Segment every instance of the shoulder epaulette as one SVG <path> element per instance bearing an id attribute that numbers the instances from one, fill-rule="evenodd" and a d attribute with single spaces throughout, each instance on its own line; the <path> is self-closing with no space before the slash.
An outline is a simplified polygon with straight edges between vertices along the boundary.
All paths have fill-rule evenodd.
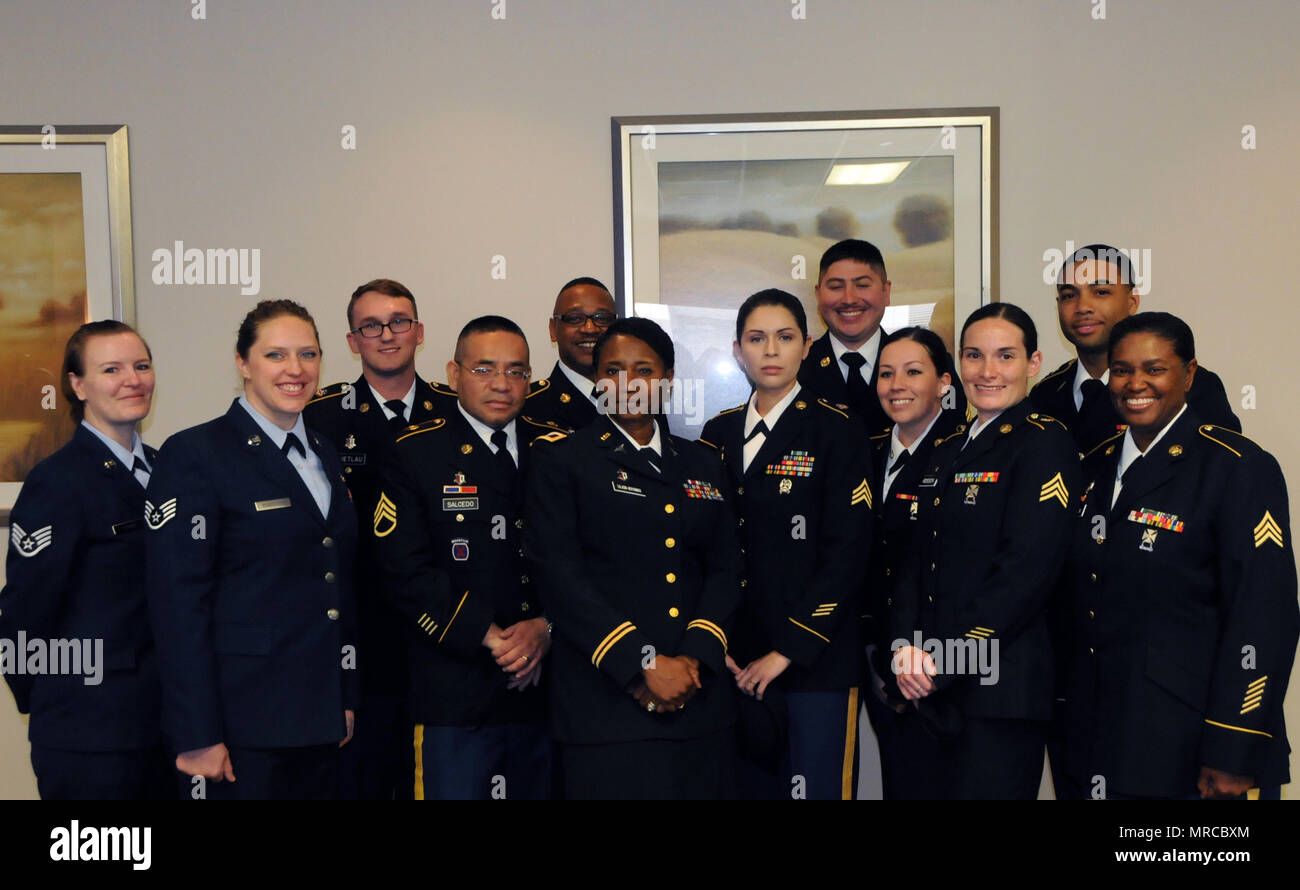
<path id="1" fill-rule="evenodd" d="M 1069 431 L 1065 424 L 1053 417 L 1047 414 L 1035 412 L 1030 414 L 1026 418 L 1027 421 L 1040 429 L 1046 430 L 1045 423 L 1054 423 L 1058 425 L 1067 432 Z"/>
<path id="2" fill-rule="evenodd" d="M 530 442 L 530 447 L 539 441 L 543 441 L 549 443 L 555 443 L 567 438 L 568 433 L 557 430 L 533 438 Z"/>
<path id="3" fill-rule="evenodd" d="M 524 415 L 519 415 L 519 420 L 542 429 L 558 431 L 566 433 L 572 432 L 569 428 L 555 422 L 547 420 L 537 420 Z"/>
<path id="4" fill-rule="evenodd" d="M 1044 376 L 1039 385 L 1040 385 L 1068 371 L 1072 371 L 1078 360 L 1076 359 L 1069 360 L 1052 372 Z"/>
<path id="5" fill-rule="evenodd" d="M 1219 445 L 1240 458 L 1246 448 L 1259 449 L 1257 443 L 1242 434 L 1228 428 L 1210 424 L 1204 424 L 1198 427 L 1198 433 L 1203 437 Z"/>
<path id="6" fill-rule="evenodd" d="M 536 395 L 545 391 L 550 387 L 550 383 L 549 379 L 540 379 L 542 380 L 534 381 L 530 386 L 530 390 L 526 398 L 531 398 Z"/>
<path id="7" fill-rule="evenodd" d="M 845 418 L 847 420 L 849 416 L 846 411 L 829 403 L 823 398 L 818 398 L 817 403 L 828 410 Z"/>
<path id="8" fill-rule="evenodd" d="M 433 418 L 417 424 L 412 424 L 408 426 L 406 432 L 398 436 L 396 441 L 399 442 L 416 435 L 438 429 L 444 426 L 447 422 L 442 418 Z"/>
<path id="9" fill-rule="evenodd" d="M 1109 437 L 1101 442 L 1082 456 L 1086 459 L 1111 444 L 1124 435 L 1124 431 L 1120 431 Z"/>
<path id="10" fill-rule="evenodd" d="M 457 392 L 445 383 L 428 381 L 428 385 L 436 394 L 444 396 L 457 397 Z"/>
<path id="11" fill-rule="evenodd" d="M 346 382 L 342 382 L 323 387 L 318 389 L 313 397 L 308 403 L 309 405 L 321 401 L 340 396 L 351 389 L 351 384 Z"/>
<path id="12" fill-rule="evenodd" d="M 873 441 L 877 440 L 886 439 L 890 437 L 892 433 L 892 429 L 890 430 L 886 430 L 878 434 L 869 436 L 869 439 Z"/>
<path id="13" fill-rule="evenodd" d="M 717 416 L 721 417 L 722 416 L 746 409 L 748 405 L 748 401 L 737 406 L 720 411 Z"/>
<path id="14" fill-rule="evenodd" d="M 936 446 L 944 443 L 951 439 L 964 436 L 967 430 L 967 426 L 964 424 L 959 424 L 953 433 L 936 441 Z"/>
<path id="15" fill-rule="evenodd" d="M 701 444 L 707 446 L 715 450 L 720 450 L 719 446 L 703 438 L 698 438 L 700 439 L 694 440 Z"/>

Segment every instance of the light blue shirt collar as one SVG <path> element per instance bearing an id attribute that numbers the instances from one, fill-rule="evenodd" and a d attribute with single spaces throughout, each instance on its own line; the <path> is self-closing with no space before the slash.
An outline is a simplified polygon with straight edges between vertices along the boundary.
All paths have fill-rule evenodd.
<path id="1" fill-rule="evenodd" d="M 245 395 L 241 395 L 238 400 L 239 404 L 243 407 L 278 450 L 282 450 L 287 437 L 290 432 L 295 434 L 306 450 L 311 450 L 311 445 L 302 416 L 299 414 L 294 428 L 287 431 L 279 427 L 256 410 L 247 399 Z"/>
<path id="2" fill-rule="evenodd" d="M 87 421 L 83 419 L 81 425 L 96 436 L 99 440 L 105 444 L 122 465 L 129 470 L 137 456 L 147 462 L 143 448 L 142 440 L 137 432 L 133 432 L 131 451 L 127 451 L 120 444 L 92 425 Z"/>

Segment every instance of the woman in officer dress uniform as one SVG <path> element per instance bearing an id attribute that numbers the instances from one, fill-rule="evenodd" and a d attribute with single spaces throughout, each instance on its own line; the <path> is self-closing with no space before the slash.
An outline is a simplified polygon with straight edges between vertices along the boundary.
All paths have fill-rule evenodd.
<path id="1" fill-rule="evenodd" d="M 965 430 L 964 413 L 956 407 L 951 359 L 940 336 L 925 328 L 907 327 L 888 336 L 880 351 L 877 396 L 894 425 L 888 432 L 872 437 L 872 484 L 877 494 L 868 586 L 868 634 L 869 690 L 863 695 L 880 750 L 883 794 L 886 799 L 926 799 L 937 793 L 919 757 L 934 748 L 934 738 L 922 728 L 914 710 L 904 700 L 889 695 L 890 659 L 889 619 L 897 583 L 919 527 L 920 495 L 918 487 L 937 443 Z"/>
<path id="2" fill-rule="evenodd" d="M 1066 575 L 1069 602 L 1066 646 L 1066 772 L 1077 796 L 1099 798 L 1232 798 L 1288 782 L 1288 747 L 1282 708 L 1295 654 L 1300 621 L 1286 487 L 1278 462 L 1252 441 L 1226 428 L 1203 423 L 1186 399 L 1198 369 L 1192 330 L 1170 314 L 1147 312 L 1117 322 L 1110 337 L 1109 396 L 1127 427 L 1084 457 L 1085 492 Z"/>
<path id="3" fill-rule="evenodd" d="M 741 727 L 742 793 L 749 798 L 852 799 L 856 793 L 858 686 L 863 673 L 861 595 L 870 541 L 872 497 L 865 429 L 844 407 L 804 395 L 796 377 L 811 344 L 804 310 L 796 296 L 773 288 L 750 296 L 738 309 L 734 354 L 755 389 L 746 404 L 721 413 L 705 425 L 701 439 L 720 448 L 726 465 L 744 560 L 744 596 L 727 663 L 741 692 L 767 704 L 763 711 L 745 702 Z M 760 733 L 766 738 L 765 712 L 777 730 L 771 745 L 749 736 Z"/>
<path id="4" fill-rule="evenodd" d="M 163 677 L 164 722 L 191 796 L 238 798 L 325 798 L 336 793 L 337 748 L 350 738 L 357 698 L 353 557 L 358 527 L 336 454 L 321 437 L 306 430 L 300 413 L 318 387 L 321 350 L 314 322 L 302 306 L 287 300 L 260 302 L 240 324 L 235 359 L 245 387 L 224 416 L 176 434 L 164 444 L 148 492 L 148 591 Z"/>
<path id="5" fill-rule="evenodd" d="M 692 799 L 734 795 L 734 694 L 725 661 L 731 619 L 739 598 L 739 557 L 731 509 L 724 499 L 724 470 L 715 449 L 673 436 L 657 418 L 672 377 L 674 353 L 671 339 L 651 320 L 633 317 L 613 322 L 598 339 L 594 354 L 603 417 L 574 434 L 552 433 L 533 442 L 533 468 L 526 482 L 525 552 L 553 627 L 551 721 L 560 748 L 566 798 Z"/>
<path id="6" fill-rule="evenodd" d="M 6 587 L 0 594 L 0 637 L 15 648 L 3 670 L 21 712 L 30 714 L 31 757 L 39 791 L 43 799 L 167 799 L 176 793 L 159 726 L 160 686 L 145 597 L 143 504 L 156 452 L 142 443 L 136 425 L 149 413 L 155 380 L 149 347 L 130 326 L 112 320 L 85 324 L 67 341 L 61 385 L 77 426 L 70 442 L 30 470 L 11 515 Z M 69 644 L 78 651 L 74 672 L 49 661 Z M 47 653 L 38 672 L 29 672 L 34 642 Z"/>
<path id="7" fill-rule="evenodd" d="M 1009 303 L 990 303 L 978 309 L 967 318 L 960 337 L 960 370 L 966 394 L 977 415 L 965 433 L 952 435 L 936 446 L 917 488 L 921 527 L 915 554 L 910 555 L 894 601 L 891 668 L 903 697 L 916 704 L 918 715 L 940 742 L 928 769 L 934 777 L 933 795 L 944 799 L 1036 798 L 1053 698 L 1053 665 L 1046 618 L 1046 604 L 1059 576 L 1079 494 L 1077 454 L 1068 431 L 1056 420 L 1033 411 L 1026 398 L 1029 382 L 1042 364 L 1033 322 L 1023 310 Z"/>

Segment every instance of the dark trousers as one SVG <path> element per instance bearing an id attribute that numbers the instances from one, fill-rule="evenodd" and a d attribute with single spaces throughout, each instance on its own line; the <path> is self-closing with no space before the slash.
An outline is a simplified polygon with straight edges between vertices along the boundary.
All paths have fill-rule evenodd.
<path id="1" fill-rule="evenodd" d="M 939 757 L 939 742 L 924 727 L 914 707 L 909 702 L 902 712 L 897 712 L 872 692 L 865 697 L 868 715 L 876 735 L 881 758 L 882 796 L 884 800 L 940 800 L 945 793 L 938 775 L 932 770 L 932 765 Z"/>
<path id="2" fill-rule="evenodd" d="M 32 744 L 31 759 L 41 799 L 49 800 L 175 800 L 177 795 L 172 779 L 175 772 L 172 758 L 163 747 L 139 750 L 100 752 L 70 751 Z"/>
<path id="3" fill-rule="evenodd" d="M 353 738 L 341 751 L 339 770 L 340 776 L 339 799 L 375 800 L 412 799 L 411 777 L 414 766 L 410 732 L 411 725 L 405 697 L 383 695 L 363 690 L 363 708 L 357 712 Z"/>
<path id="4" fill-rule="evenodd" d="M 177 772 L 185 798 L 216 800 L 327 800 L 336 798 L 338 789 L 338 767 L 340 750 L 336 743 L 283 749 L 230 748 L 229 753 L 235 781 L 198 780 L 194 777 Z"/>
<path id="5" fill-rule="evenodd" d="M 787 740 L 781 766 L 773 773 L 747 758 L 741 758 L 738 769 L 741 797 L 745 799 L 774 799 L 851 800 L 856 798 L 859 747 L 857 734 L 859 707 L 858 688 L 841 690 L 785 693 L 785 705 L 788 716 Z"/>
<path id="6" fill-rule="evenodd" d="M 1046 721 L 977 718 L 966 716 L 959 736 L 950 741 L 936 743 L 933 753 L 921 767 L 936 776 L 938 799 L 977 800 L 1002 799 L 1036 800 L 1041 777 L 1048 725 Z"/>
<path id="7" fill-rule="evenodd" d="M 414 764 L 413 797 L 418 800 L 484 800 L 493 799 L 538 800 L 549 799 L 551 791 L 551 739 L 546 723 L 539 722 L 466 727 L 451 727 L 417 724 L 413 732 Z"/>
<path id="8" fill-rule="evenodd" d="M 606 744 L 565 744 L 561 746 L 566 798 L 581 800 L 682 800 L 731 799 L 735 797 L 735 734 L 732 727 L 703 737 L 683 740 L 655 739 Z"/>

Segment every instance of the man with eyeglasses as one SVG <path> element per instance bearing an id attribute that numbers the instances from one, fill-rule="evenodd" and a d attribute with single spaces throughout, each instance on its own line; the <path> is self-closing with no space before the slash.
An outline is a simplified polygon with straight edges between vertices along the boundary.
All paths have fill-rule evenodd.
<path id="1" fill-rule="evenodd" d="M 384 590 L 405 624 L 411 689 L 411 740 L 415 758 L 411 788 L 416 799 L 543 799 L 550 793 L 551 743 L 547 726 L 541 664 L 550 648 L 550 628 L 522 560 L 522 477 L 528 472 L 531 440 L 543 435 L 561 435 L 559 426 L 542 424 L 521 416 L 529 389 L 529 350 L 524 334 L 514 322 L 499 316 L 483 316 L 468 323 L 458 337 L 454 357 L 446 366 L 448 380 L 457 393 L 457 404 L 446 415 L 421 423 L 398 437 L 382 468 L 382 488 L 372 517 L 367 521 L 386 580 Z"/>
<path id="2" fill-rule="evenodd" d="M 557 296 L 549 326 L 550 337 L 558 351 L 558 359 L 547 383 L 530 394 L 525 410 L 529 417 L 552 421 L 572 430 L 581 429 L 598 417 L 594 392 L 593 347 L 599 335 L 617 319 L 614 299 L 606 287 L 594 277 L 580 277 L 566 283 Z"/>
<path id="3" fill-rule="evenodd" d="M 355 382 L 334 384 L 320 389 L 304 411 L 305 425 L 324 436 L 338 452 L 361 528 L 367 528 L 378 499 L 378 472 L 384 454 L 400 431 L 434 416 L 441 405 L 433 388 L 415 373 L 415 355 L 424 335 L 412 292 L 396 280 L 376 279 L 354 289 L 347 307 L 349 348 L 360 358 L 363 373 Z M 361 535 L 357 552 L 358 656 L 363 710 L 358 713 L 353 741 L 342 750 L 340 798 L 349 799 L 391 799 L 402 794 L 411 757 L 408 733 L 406 661 L 400 645 L 401 623 L 390 605 L 382 598 L 371 539 Z"/>

